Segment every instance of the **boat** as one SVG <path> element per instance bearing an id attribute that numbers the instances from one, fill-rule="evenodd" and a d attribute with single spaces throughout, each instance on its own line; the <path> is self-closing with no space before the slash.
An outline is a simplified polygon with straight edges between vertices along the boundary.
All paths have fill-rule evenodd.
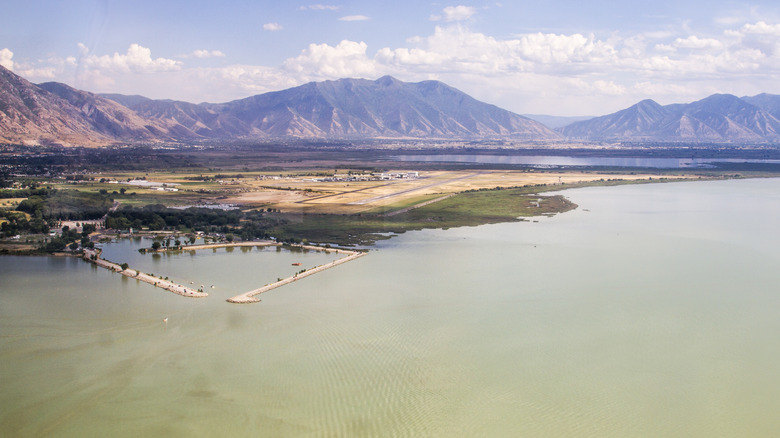
<path id="1" fill-rule="evenodd" d="M 301 263 L 299 262 L 295 262 L 297 263 L 292 263 L 292 266 L 301 266 Z"/>

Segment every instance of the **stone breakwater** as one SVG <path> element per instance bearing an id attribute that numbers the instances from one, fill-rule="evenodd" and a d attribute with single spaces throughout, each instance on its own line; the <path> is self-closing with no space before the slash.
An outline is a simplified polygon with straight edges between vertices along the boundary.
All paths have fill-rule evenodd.
<path id="1" fill-rule="evenodd" d="M 317 251 L 342 254 L 347 256 L 324 265 L 300 272 L 291 277 L 266 285 L 262 287 L 227 299 L 228 302 L 242 304 L 260 302 L 255 296 L 347 262 L 363 256 L 368 253 L 335 248 L 327 248 L 310 245 L 290 245 L 294 247 Z M 207 297 L 208 294 L 173 282 L 155 277 L 130 268 L 124 269 L 120 265 L 100 258 L 100 251 L 90 250 L 85 250 L 83 259 L 99 266 L 177 294 L 188 297 L 200 298 Z M 232 247 L 245 247 L 284 246 L 283 244 L 271 241 L 258 241 L 254 242 L 219 243 L 185 246 L 178 248 L 171 248 L 161 251 L 188 251 Z"/>
<path id="2" fill-rule="evenodd" d="M 183 296 L 195 298 L 203 298 L 208 296 L 208 294 L 173 282 L 155 277 L 130 268 L 124 269 L 119 265 L 100 258 L 99 252 L 95 251 L 85 251 L 84 255 L 84 259 L 96 265 L 119 273 L 130 278 L 136 279 L 160 288 Z"/>
<path id="3" fill-rule="evenodd" d="M 366 253 L 340 250 L 336 250 L 336 252 L 343 253 L 349 253 L 348 256 L 320 266 L 298 273 L 291 277 L 266 285 L 262 287 L 227 299 L 228 302 L 239 304 L 255 303 L 260 301 L 255 296 L 293 282 L 306 277 L 366 255 Z"/>

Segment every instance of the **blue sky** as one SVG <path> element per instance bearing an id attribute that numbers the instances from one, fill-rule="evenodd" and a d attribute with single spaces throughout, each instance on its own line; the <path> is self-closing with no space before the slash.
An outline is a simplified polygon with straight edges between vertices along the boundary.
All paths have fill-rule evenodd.
<path id="1" fill-rule="evenodd" d="M 170 0 L 144 1 L 18 1 L 0 0 L 5 23 L 0 29 L 0 63 L 33 82 L 59 81 L 92 92 L 114 92 L 197 102 L 222 102 L 317 81 L 351 77 L 373 79 L 389 74 L 405 81 L 441 80 L 477 98 L 516 112 L 559 115 L 598 115 L 614 112 L 649 97 L 663 104 L 697 100 L 714 93 L 752 95 L 764 92 L 780 94 L 780 4 L 768 1 L 655 1 L 589 2 L 564 0 L 443 2 L 397 0 L 390 2 L 348 1 L 194 1 Z"/>

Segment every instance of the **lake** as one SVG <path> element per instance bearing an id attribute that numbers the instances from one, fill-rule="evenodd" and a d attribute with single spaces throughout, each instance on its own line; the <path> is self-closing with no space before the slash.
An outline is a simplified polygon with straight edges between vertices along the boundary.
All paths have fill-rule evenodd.
<path id="1" fill-rule="evenodd" d="M 597 157 L 546 156 L 542 155 L 487 155 L 465 154 L 441 154 L 423 155 L 396 155 L 389 158 L 393 161 L 408 162 L 441 163 L 450 163 L 471 165 L 486 164 L 516 165 L 537 168 L 572 167 L 608 167 L 631 168 L 680 169 L 715 168 L 719 164 L 736 164 L 740 163 L 753 164 L 780 164 L 780 160 L 766 159 L 718 158 L 661 158 L 639 157 Z"/>
<path id="2" fill-rule="evenodd" d="M 774 435 L 779 428 L 780 383 L 775 371 L 780 359 L 779 235 L 774 220 L 780 216 L 780 179 L 757 179 L 587 188 L 562 192 L 580 208 L 551 218 L 467 228 L 410 232 L 381 242 L 365 257 L 259 296 L 263 302 L 249 305 L 226 304 L 225 298 L 290 274 L 293 261 L 315 266 L 330 260 L 331 255 L 250 248 L 155 256 L 137 254 L 144 241 L 126 241 L 106 248 L 107 258 L 157 273 L 216 286 L 205 299 L 188 299 L 68 257 L 0 257 L 0 435 L 7 436 L 464 436 L 732 437 Z"/>

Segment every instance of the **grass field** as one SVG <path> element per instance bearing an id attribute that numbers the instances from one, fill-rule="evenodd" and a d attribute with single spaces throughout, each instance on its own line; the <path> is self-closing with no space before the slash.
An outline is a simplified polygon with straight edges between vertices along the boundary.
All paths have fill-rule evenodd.
<path id="1" fill-rule="evenodd" d="M 382 233 L 398 233 L 426 228 L 446 228 L 516 221 L 522 218 L 563 212 L 577 207 L 562 196 L 550 196 L 530 195 L 520 188 L 506 190 L 486 190 L 459 194 L 432 204 L 390 217 L 373 214 L 336 215 L 318 214 L 301 214 L 293 217 L 290 222 L 273 230 L 274 235 L 282 239 L 291 237 L 298 238 L 304 237 L 312 241 L 323 242 L 337 242 L 343 244 L 369 244 L 375 240 L 388 237 Z"/>

